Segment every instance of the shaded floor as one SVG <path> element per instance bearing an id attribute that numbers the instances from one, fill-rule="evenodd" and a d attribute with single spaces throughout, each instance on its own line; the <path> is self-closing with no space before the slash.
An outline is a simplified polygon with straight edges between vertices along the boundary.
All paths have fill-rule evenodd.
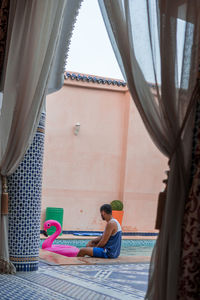
<path id="1" fill-rule="evenodd" d="M 41 261 L 38 272 L 23 273 L 19 273 L 16 275 L 0 275 L 0 287 L 1 285 L 0 296 L 0 300 L 56 300 L 75 299 L 86 300 L 115 300 L 113 299 L 127 300 L 144 299 L 145 293 L 147 286 L 149 263 L 140 263 L 104 265 L 73 265 L 61 266 L 51 263 Z"/>

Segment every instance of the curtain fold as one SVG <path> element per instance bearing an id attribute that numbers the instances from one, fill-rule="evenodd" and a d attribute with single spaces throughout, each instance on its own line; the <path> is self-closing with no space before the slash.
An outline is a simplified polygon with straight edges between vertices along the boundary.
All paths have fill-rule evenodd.
<path id="1" fill-rule="evenodd" d="M 82 1 L 78 0 L 74 0 L 72 1 L 68 0 L 66 3 L 64 12 L 64 16 L 62 24 L 62 27 L 60 31 L 60 37 L 59 39 L 57 48 L 55 53 L 52 67 L 52 71 L 51 71 L 48 83 L 48 87 L 47 94 L 49 94 L 58 91 L 62 86 L 64 82 L 64 75 L 66 60 L 67 60 L 68 52 L 75 23 Z"/>
<path id="2" fill-rule="evenodd" d="M 152 256 L 149 279 L 149 284 L 146 299 L 150 300 L 175 300 L 177 296 L 181 243 L 181 231 L 185 202 L 188 195 L 191 159 L 192 131 L 194 120 L 195 105 L 199 92 L 197 81 L 198 66 L 200 43 L 200 1 L 186 1 L 179 5 L 179 1 L 160 1 L 154 0 L 150 1 L 140 0 L 136 1 L 126 0 L 99 0 L 99 4 L 109 37 L 122 72 L 127 81 L 130 92 L 145 125 L 152 139 L 161 152 L 169 158 L 170 169 L 165 207 L 160 233 Z"/>
<path id="3" fill-rule="evenodd" d="M 60 59 L 54 62 L 58 52 L 58 48 L 62 48 L 62 53 L 66 53 L 66 41 L 63 46 L 64 37 L 61 42 L 60 39 L 63 35 L 62 31 L 68 32 L 67 37 L 71 37 L 73 25 L 66 30 L 63 26 L 66 24 L 65 17 L 70 17 L 71 22 L 74 23 L 81 1 L 74 1 L 74 4 L 70 5 L 70 0 L 61 0 L 57 1 L 51 0 L 37 0 L 33 1 L 21 0 L 12 0 L 10 4 L 9 19 L 7 38 L 6 53 L 1 83 L 1 90 L 3 90 L 3 100 L 0 118 L 0 167 L 1 175 L 8 176 L 14 172 L 22 159 L 32 140 L 38 124 L 41 113 L 43 102 L 49 86 L 53 86 L 55 90 L 61 87 L 61 73 L 56 83 L 53 80 L 49 81 L 52 73 L 60 70 L 59 66 L 64 62 L 64 55 L 60 55 Z M 11 273 L 15 270 L 9 264 L 9 254 L 7 248 L 7 236 L 8 232 L 7 215 L 3 215 L 1 210 L 0 221 L 1 226 L 0 231 L 0 271 Z"/>

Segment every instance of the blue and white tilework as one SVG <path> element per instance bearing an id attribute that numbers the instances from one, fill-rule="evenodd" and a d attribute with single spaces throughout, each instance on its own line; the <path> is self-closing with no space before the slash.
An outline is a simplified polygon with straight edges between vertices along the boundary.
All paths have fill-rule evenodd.
<path id="1" fill-rule="evenodd" d="M 17 271 L 32 271 L 38 269 L 38 262 L 40 238 L 41 199 L 42 185 L 42 172 L 43 162 L 44 140 L 45 115 L 43 112 L 42 114 L 38 128 L 32 143 L 25 155 L 23 160 L 20 164 L 17 169 L 12 175 L 8 177 L 9 207 L 9 232 L 8 236 L 9 242 L 9 248 L 10 260 L 15 266 Z"/>
<path id="2" fill-rule="evenodd" d="M 65 234 L 72 234 L 76 236 L 97 236 L 102 234 L 104 232 L 102 231 L 77 231 L 63 230 L 62 233 Z M 146 237 L 154 236 L 154 237 L 158 236 L 158 233 L 152 232 L 122 232 L 122 236 L 139 236 L 143 237 L 148 236 Z M 43 230 L 41 230 L 41 233 L 43 233 Z"/>
<path id="3" fill-rule="evenodd" d="M 71 266 L 63 267 L 41 263 L 38 272 L 21 273 L 17 273 L 17 275 L 0 275 L 0 286 L 5 287 L 0 290 L 0 299 L 3 300 L 31 300 L 63 300 L 67 299 L 86 300 L 140 300 L 144 299 L 147 287 L 148 274 L 149 264 L 145 263 L 141 263 L 114 265 L 95 265 Z"/>

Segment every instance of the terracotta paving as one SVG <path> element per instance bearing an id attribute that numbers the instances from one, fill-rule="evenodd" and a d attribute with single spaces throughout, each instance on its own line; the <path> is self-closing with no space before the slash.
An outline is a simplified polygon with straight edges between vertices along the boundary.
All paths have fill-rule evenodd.
<path id="1" fill-rule="evenodd" d="M 116 259 L 105 259 L 101 258 L 85 257 L 67 257 L 54 253 L 41 249 L 39 254 L 40 260 L 43 260 L 50 263 L 61 265 L 91 265 L 112 264 L 124 264 L 149 262 L 150 261 L 150 257 L 144 256 L 121 256 Z"/>

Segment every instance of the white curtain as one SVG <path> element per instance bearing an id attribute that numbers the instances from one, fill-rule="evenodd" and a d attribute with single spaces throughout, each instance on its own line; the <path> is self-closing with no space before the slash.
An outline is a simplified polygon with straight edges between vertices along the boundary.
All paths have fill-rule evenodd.
<path id="1" fill-rule="evenodd" d="M 195 102 L 199 94 L 199 87 L 196 80 L 198 71 L 200 40 L 200 1 L 156 0 L 99 0 L 100 9 L 117 59 L 126 80 L 133 99 L 152 139 L 161 152 L 169 158 L 169 165 L 170 169 L 164 215 L 160 232 L 151 260 L 149 283 L 146 299 L 150 300 L 175 300 L 177 296 L 181 241 L 181 230 L 185 201 L 188 194 L 191 152 L 191 141 L 194 117 Z"/>
<path id="2" fill-rule="evenodd" d="M 65 54 L 68 49 L 69 40 L 72 34 L 73 26 L 81 1 L 59 0 L 60 1 L 50 0 L 11 0 L 10 6 L 6 56 L 1 84 L 1 90 L 3 90 L 3 100 L 0 118 L 0 170 L 4 180 L 6 176 L 12 174 L 17 168 L 31 142 L 36 130 L 39 120 L 44 99 L 47 92 L 59 89 L 62 85 L 62 77 Z M 0 272 L 14 273 L 16 269 L 9 263 L 8 242 L 8 224 L 6 190 L 5 188 L 0 207 L 3 208 L 0 217 Z"/>

